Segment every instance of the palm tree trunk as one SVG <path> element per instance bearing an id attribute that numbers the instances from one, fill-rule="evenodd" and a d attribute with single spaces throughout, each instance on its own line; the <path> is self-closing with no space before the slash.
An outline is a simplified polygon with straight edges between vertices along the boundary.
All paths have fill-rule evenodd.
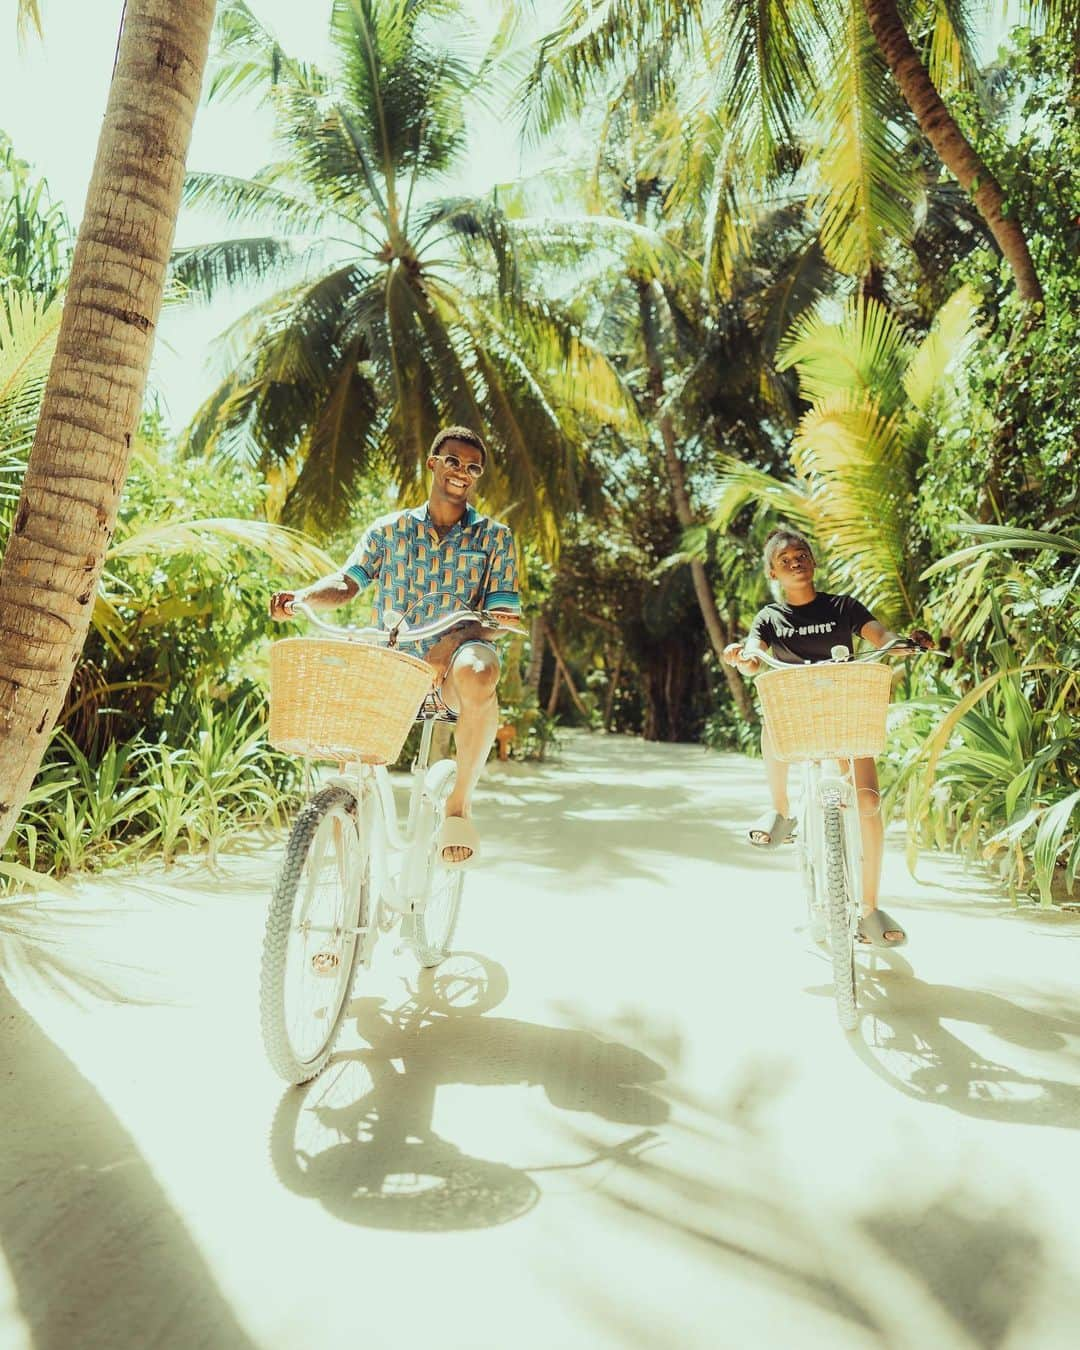
<path id="1" fill-rule="evenodd" d="M 658 423 L 664 449 L 665 463 L 678 522 L 684 530 L 695 523 L 678 449 L 673 421 L 670 414 L 661 410 L 664 393 L 664 375 L 656 339 L 653 303 L 649 283 L 642 279 L 637 282 L 640 317 L 648 371 L 648 386 L 651 404 L 658 413 Z M 721 659 L 727 638 L 704 563 L 696 558 L 689 563 L 696 598 L 713 648 L 733 701 L 742 718 L 747 721 L 754 721 L 753 704 L 746 686 L 736 671 Z"/>
<path id="2" fill-rule="evenodd" d="M 1002 188 L 950 115 L 918 54 L 899 15 L 896 0 L 862 0 L 870 27 L 902 94 L 936 153 L 973 201 L 1015 275 L 1019 297 L 1028 303 L 1042 301 L 1043 293 L 1021 224 L 1013 215 L 1005 216 L 1006 197 Z"/>
<path id="3" fill-rule="evenodd" d="M 555 715 L 561 690 L 562 676 L 562 672 L 561 667 L 556 664 L 552 684 L 546 709 L 546 714 L 549 718 Z"/>
<path id="4" fill-rule="evenodd" d="M 533 617 L 530 627 L 530 658 L 526 676 L 526 686 L 539 694 L 546 640 L 545 634 L 544 619 L 538 614 Z"/>
<path id="5" fill-rule="evenodd" d="M 613 718 L 615 700 L 621 679 L 625 655 L 625 649 L 620 646 L 617 653 L 610 675 L 608 688 L 606 693 L 603 720 L 604 731 L 610 731 Z"/>
<path id="6" fill-rule="evenodd" d="M 138 423 L 180 199 L 186 157 L 209 44 L 216 0 L 128 0 L 114 74 L 71 271 L 57 346 L 0 581 L 0 848 L 9 835 L 36 771 L 84 643 Z"/>

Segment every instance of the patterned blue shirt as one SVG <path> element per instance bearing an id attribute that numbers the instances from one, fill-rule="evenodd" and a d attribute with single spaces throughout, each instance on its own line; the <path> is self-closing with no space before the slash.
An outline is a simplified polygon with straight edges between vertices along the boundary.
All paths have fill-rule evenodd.
<path id="1" fill-rule="evenodd" d="M 375 583 L 373 623 L 384 627 L 383 614 L 389 607 L 404 615 L 410 626 L 421 625 L 455 609 L 497 609 L 520 613 L 518 573 L 513 534 L 507 525 L 480 514 L 469 504 L 462 519 L 440 540 L 425 505 L 384 515 L 368 527 L 343 569 L 363 590 Z M 409 644 L 402 649 L 423 656 L 438 638 L 416 645 Z"/>

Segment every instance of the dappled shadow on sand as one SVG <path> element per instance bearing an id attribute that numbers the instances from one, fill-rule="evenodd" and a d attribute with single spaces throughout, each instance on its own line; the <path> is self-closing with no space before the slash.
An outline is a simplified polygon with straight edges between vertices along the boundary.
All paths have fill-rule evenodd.
<path id="1" fill-rule="evenodd" d="M 673 1309 L 666 1298 L 664 1328 L 653 1326 L 641 1301 L 583 1277 L 562 1291 L 608 1339 L 629 1347 L 780 1345 L 794 1347 L 842 1344 L 933 1350 L 993 1350 L 1006 1346 L 1067 1346 L 1080 1308 L 1072 1276 L 1030 1221 L 1030 1196 L 1014 1195 L 1005 1200 L 970 1178 L 950 1177 L 935 1191 L 900 1185 L 894 1202 L 882 1204 L 878 1187 L 866 1202 L 842 1185 L 834 1197 L 818 1176 L 802 1177 L 776 1146 L 775 1121 L 767 1122 L 795 1069 L 791 1061 L 751 1065 L 723 1100 L 711 1103 L 669 1089 L 673 1115 L 657 1146 L 606 1178 L 602 1197 L 635 1220 L 657 1225 L 658 1252 L 674 1245 L 683 1264 L 686 1298 Z M 902 1176 L 913 1159 L 899 1155 L 882 1159 L 883 1172 Z M 583 1149 L 591 1146 L 587 1128 L 578 1127 L 574 1137 Z M 782 1128 L 799 1129 L 793 1118 Z"/>
<path id="2" fill-rule="evenodd" d="M 1080 1129 L 1080 999 L 1035 999 L 1045 1005 L 1038 1011 L 994 993 L 920 981 L 904 959 L 894 953 L 864 973 L 859 984 L 860 1030 L 850 1041 L 856 1053 L 876 1074 L 908 1096 L 972 1116 L 1009 1122 Z M 1076 1081 L 1069 1082 L 1037 1070 L 1053 1060 L 1073 1064 Z M 984 1044 L 991 1037 L 997 1044 L 992 1054 L 969 1043 L 958 1024 Z"/>
<path id="3" fill-rule="evenodd" d="M 317 1080 L 286 1092 L 274 1117 L 271 1152 L 277 1176 L 293 1191 L 318 1200 L 339 1219 L 366 1226 L 419 1231 L 446 1231 L 491 1227 L 522 1216 L 540 1197 L 537 1173 L 609 1168 L 632 1158 L 655 1139 L 655 1129 L 668 1118 L 668 1104 L 655 1091 L 665 1076 L 663 1066 L 637 1050 L 595 1034 L 485 1015 L 506 993 L 506 973 L 494 961 L 458 952 L 435 971 L 422 972 L 410 998 L 392 1010 L 380 999 L 357 999 L 349 1010 L 367 1049 L 337 1053 Z M 616 1145 L 595 1148 L 575 1163 L 517 1167 L 470 1156 L 432 1130 L 437 1089 L 457 1083 L 477 1086 L 538 1085 L 555 1107 L 641 1128 Z"/>
<path id="4" fill-rule="evenodd" d="M 492 833 L 492 853 L 510 849 L 518 863 L 548 868 L 566 876 L 589 874 L 661 879 L 669 872 L 671 855 L 711 863 L 731 857 L 732 847 L 750 849 L 744 832 L 765 789 L 759 766 L 742 758 L 706 754 L 700 747 L 662 745 L 597 734 L 585 740 L 577 736 L 555 765 L 527 766 L 527 772 L 493 773 L 485 784 L 483 810 L 498 821 Z"/>
<path id="5" fill-rule="evenodd" d="M 4 1074 L 0 1075 L 0 1115 L 4 1123 L 4 1144 L 0 1154 L 0 1248 L 17 1294 L 18 1312 L 35 1350 L 113 1350 L 117 1347 L 154 1346 L 166 1350 L 247 1350 L 252 1344 L 216 1286 L 213 1274 L 127 1132 L 93 1087 L 0 984 L 5 1052 Z"/>
<path id="6" fill-rule="evenodd" d="M 150 1006 L 162 1003 L 161 985 L 145 967 L 95 955 L 91 938 L 107 933 L 116 916 L 116 909 L 76 904 L 66 897 L 61 899 L 37 898 L 7 900 L 0 904 L 0 979 L 9 987 L 20 991 L 30 989 L 80 1003 L 95 1000 Z"/>

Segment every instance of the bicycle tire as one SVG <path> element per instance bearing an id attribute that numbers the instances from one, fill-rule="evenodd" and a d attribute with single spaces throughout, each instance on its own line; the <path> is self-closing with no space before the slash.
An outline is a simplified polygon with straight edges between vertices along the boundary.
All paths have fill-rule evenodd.
<path id="1" fill-rule="evenodd" d="M 833 986 L 837 1014 L 841 1027 L 847 1031 L 853 1030 L 858 1020 L 855 974 L 854 928 L 851 911 L 852 901 L 847 870 L 844 828 L 839 797 L 830 797 L 824 802 L 823 823 L 825 866 L 825 883 L 828 911 L 829 943 L 833 974 Z"/>
<path id="2" fill-rule="evenodd" d="M 465 877 L 461 869 L 449 869 L 442 866 L 436 852 L 438 835 L 445 817 L 445 801 L 454 784 L 455 770 L 451 764 L 444 773 L 434 780 L 430 853 L 427 868 L 427 891 L 423 908 L 414 915 L 414 950 L 421 968 L 433 968 L 442 962 L 448 954 L 458 924 Z"/>
<path id="3" fill-rule="evenodd" d="M 264 1047 L 273 1069 L 288 1082 L 298 1084 L 316 1077 L 329 1059 L 345 1018 L 360 944 L 354 930 L 370 921 L 371 895 L 368 843 L 359 830 L 357 796 L 345 787 L 332 786 L 321 789 L 303 808 L 291 832 L 267 914 L 260 975 L 260 1015 Z M 297 906 L 312 903 L 300 893 L 306 870 L 312 863 L 314 846 L 328 820 L 341 820 L 342 828 L 329 836 L 341 894 L 334 899 L 334 922 L 339 926 L 337 976 L 332 980 L 318 976 L 318 986 L 310 986 L 325 1003 L 319 1014 L 322 1025 L 313 1032 L 310 1042 L 297 1044 L 290 1029 L 289 957 L 291 936 L 298 930 L 295 917 Z M 346 874 L 341 861 L 347 840 L 350 848 L 355 841 L 354 862 L 361 872 L 358 885 L 350 887 L 340 879 Z M 299 962 L 292 969 L 304 973 L 309 981 L 314 978 L 307 970 L 307 935 L 303 937 Z"/>

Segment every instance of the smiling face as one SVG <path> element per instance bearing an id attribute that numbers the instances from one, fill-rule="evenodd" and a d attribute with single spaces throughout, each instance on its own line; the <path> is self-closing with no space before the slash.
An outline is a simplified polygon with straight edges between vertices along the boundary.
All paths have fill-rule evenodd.
<path id="1" fill-rule="evenodd" d="M 432 493 L 453 504 L 463 506 L 467 503 L 479 476 L 469 472 L 469 465 L 482 469 L 484 465 L 484 455 L 475 445 L 454 439 L 447 439 L 439 445 L 438 454 L 428 457 L 427 466 L 433 473 Z"/>

